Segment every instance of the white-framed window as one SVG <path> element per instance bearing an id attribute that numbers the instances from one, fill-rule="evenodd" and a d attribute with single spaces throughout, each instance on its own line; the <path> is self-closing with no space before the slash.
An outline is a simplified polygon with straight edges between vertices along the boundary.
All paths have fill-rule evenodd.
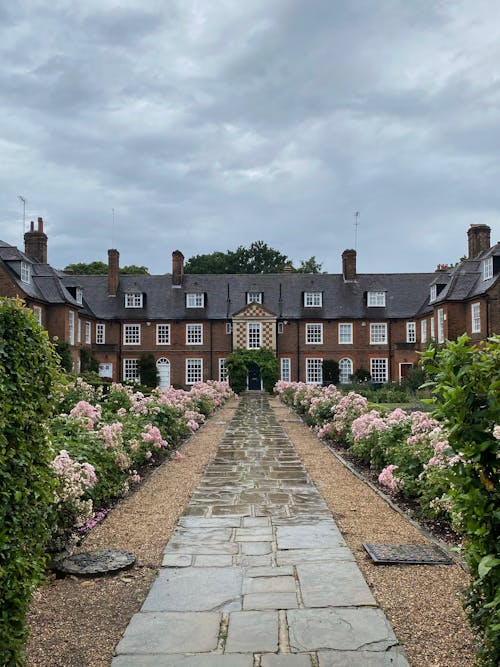
<path id="1" fill-rule="evenodd" d="M 39 325 L 43 324 L 42 323 L 42 308 L 39 306 L 34 305 L 33 308 L 33 312 Z"/>
<path id="2" fill-rule="evenodd" d="M 386 303 L 386 291 L 369 291 L 367 295 L 367 307 L 385 307 Z"/>
<path id="3" fill-rule="evenodd" d="M 156 345 L 170 345 L 170 324 L 156 324 Z"/>
<path id="4" fill-rule="evenodd" d="M 204 308 L 204 296 L 205 296 L 203 292 L 198 292 L 194 293 L 186 293 L 186 308 Z"/>
<path id="5" fill-rule="evenodd" d="M 483 262 L 483 279 L 484 281 L 492 278 L 493 276 L 493 256 L 486 258 Z"/>
<path id="6" fill-rule="evenodd" d="M 322 292 L 304 292 L 304 307 L 322 307 Z"/>
<path id="7" fill-rule="evenodd" d="M 227 368 L 225 364 L 225 358 L 219 358 L 218 363 L 218 371 L 219 381 L 222 382 L 227 382 L 228 380 L 228 372 Z"/>
<path id="8" fill-rule="evenodd" d="M 291 381 L 291 358 L 280 358 L 280 376 L 282 381 L 289 382 Z"/>
<path id="9" fill-rule="evenodd" d="M 437 310 L 437 339 L 438 343 L 443 343 L 444 341 L 444 310 L 441 308 Z"/>
<path id="10" fill-rule="evenodd" d="M 74 345 L 75 341 L 75 315 L 73 311 L 69 311 L 68 317 L 69 333 L 69 341 L 70 345 Z"/>
<path id="11" fill-rule="evenodd" d="M 139 359 L 135 358 L 129 358 L 123 360 L 123 380 L 126 381 L 140 382 L 139 365 Z"/>
<path id="12" fill-rule="evenodd" d="M 435 339 L 435 320 L 433 315 L 430 320 L 430 335 L 431 339 Z"/>
<path id="13" fill-rule="evenodd" d="M 437 285 L 432 285 L 430 288 L 430 300 L 431 302 L 435 300 L 437 297 Z"/>
<path id="14" fill-rule="evenodd" d="M 353 364 L 351 358 L 343 358 L 339 360 L 339 382 L 342 384 L 346 384 L 351 381 L 351 377 L 353 373 Z"/>
<path id="15" fill-rule="evenodd" d="M 105 344 L 105 324 L 101 323 L 97 323 L 96 326 L 96 344 Z"/>
<path id="16" fill-rule="evenodd" d="M 21 262 L 21 269 L 20 273 L 21 281 L 25 283 L 30 283 L 31 281 L 31 265 L 26 262 L 22 261 Z"/>
<path id="17" fill-rule="evenodd" d="M 263 300 L 263 294 L 262 292 L 254 291 L 249 291 L 251 292 L 247 292 L 247 304 L 255 303 L 262 304 Z"/>
<path id="18" fill-rule="evenodd" d="M 226 334 L 231 334 L 233 329 L 232 322 L 226 322 Z"/>
<path id="19" fill-rule="evenodd" d="M 202 381 L 203 377 L 203 360 L 200 358 L 187 358 L 185 364 L 186 362 L 186 384 L 190 385 Z"/>
<path id="20" fill-rule="evenodd" d="M 387 323 L 370 323 L 370 344 L 387 344 Z"/>
<path id="21" fill-rule="evenodd" d="M 186 344 L 191 345 L 198 345 L 203 343 L 203 324 L 186 324 Z"/>
<path id="22" fill-rule="evenodd" d="M 353 327 L 352 323 L 339 323 L 338 328 L 338 340 L 339 344 L 353 344 Z"/>
<path id="23" fill-rule="evenodd" d="M 141 324 L 124 324 L 123 331 L 123 344 L 130 345 L 140 345 L 141 341 Z"/>
<path id="24" fill-rule="evenodd" d="M 82 327 L 81 325 L 82 323 L 80 318 L 77 318 L 77 342 L 80 343 L 81 343 L 82 337 Z"/>
<path id="25" fill-rule="evenodd" d="M 79 287 L 77 287 L 76 290 L 76 294 L 75 298 L 76 302 L 78 305 L 82 305 L 83 303 L 83 290 Z"/>
<path id="26" fill-rule="evenodd" d="M 322 374 L 322 370 L 323 358 L 306 358 L 306 383 L 311 384 L 322 384 L 323 378 Z"/>
<path id="27" fill-rule="evenodd" d="M 282 334 L 284 330 L 284 323 L 282 322 L 278 322 L 277 327 L 277 332 L 278 334 Z"/>
<path id="28" fill-rule="evenodd" d="M 86 321 L 85 324 L 85 343 L 87 344 L 91 344 L 91 323 L 88 321 Z"/>
<path id="29" fill-rule="evenodd" d="M 426 344 L 427 340 L 427 320 L 425 319 L 421 321 L 421 342 Z"/>
<path id="30" fill-rule="evenodd" d="M 406 325 L 406 342 L 411 343 L 415 343 L 416 341 L 416 323 L 414 322 L 407 322 Z"/>
<path id="31" fill-rule="evenodd" d="M 143 293 L 126 293 L 124 296 L 125 300 L 124 302 L 125 308 L 143 308 Z"/>
<path id="32" fill-rule="evenodd" d="M 258 349 L 261 347 L 262 333 L 262 328 L 261 323 L 255 322 L 248 322 L 247 325 L 247 349 Z"/>
<path id="33" fill-rule="evenodd" d="M 306 344 L 323 344 L 323 323 L 306 323 Z"/>
<path id="34" fill-rule="evenodd" d="M 481 306 L 480 302 L 476 302 L 471 304 L 471 333 L 481 333 L 481 310 L 480 306 Z"/>
<path id="35" fill-rule="evenodd" d="M 388 380 L 388 362 L 387 358 L 370 358 L 370 373 L 372 382 L 377 383 L 386 383 Z"/>

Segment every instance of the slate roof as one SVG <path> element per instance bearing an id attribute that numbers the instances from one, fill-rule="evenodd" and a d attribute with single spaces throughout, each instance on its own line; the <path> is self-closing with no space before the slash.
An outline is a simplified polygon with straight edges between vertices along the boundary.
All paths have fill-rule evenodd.
<path id="1" fill-rule="evenodd" d="M 439 294 L 434 303 L 449 301 L 462 301 L 477 297 L 488 291 L 495 283 L 498 279 L 498 272 L 487 280 L 483 280 L 483 261 L 489 257 L 500 258 L 500 243 L 482 252 L 477 258 L 464 260 L 450 271 L 446 282 L 446 286 Z"/>

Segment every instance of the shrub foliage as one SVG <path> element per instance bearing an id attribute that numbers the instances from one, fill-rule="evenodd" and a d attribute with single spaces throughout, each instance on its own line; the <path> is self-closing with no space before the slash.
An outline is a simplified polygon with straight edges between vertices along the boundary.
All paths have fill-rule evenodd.
<path id="1" fill-rule="evenodd" d="M 245 390 L 247 386 L 248 369 L 254 363 L 259 367 L 264 388 L 267 392 L 272 393 L 279 376 L 279 368 L 278 361 L 272 350 L 265 348 L 261 348 L 257 350 L 249 350 L 241 349 L 237 350 L 226 357 L 226 366 L 228 370 L 230 387 L 234 392 L 239 393 Z"/>

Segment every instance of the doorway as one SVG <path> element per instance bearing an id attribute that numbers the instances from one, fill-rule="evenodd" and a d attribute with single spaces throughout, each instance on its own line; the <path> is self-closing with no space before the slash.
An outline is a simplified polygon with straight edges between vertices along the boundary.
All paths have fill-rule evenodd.
<path id="1" fill-rule="evenodd" d="M 248 368 L 248 390 L 262 390 L 262 384 L 260 371 L 260 367 L 255 363 L 251 363 Z"/>

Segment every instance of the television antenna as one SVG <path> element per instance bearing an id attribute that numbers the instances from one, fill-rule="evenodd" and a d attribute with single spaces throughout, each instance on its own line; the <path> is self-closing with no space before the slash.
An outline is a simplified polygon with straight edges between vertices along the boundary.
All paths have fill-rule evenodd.
<path id="1" fill-rule="evenodd" d="M 359 211 L 356 211 L 354 215 L 355 221 L 354 220 L 355 232 L 355 238 L 354 249 L 357 251 L 358 228 L 359 224 L 359 219 L 360 215 Z"/>
<path id="2" fill-rule="evenodd" d="M 21 239 L 21 243 L 22 243 L 24 236 L 26 225 L 25 227 L 26 211 L 26 200 L 23 196 L 19 195 L 18 194 L 18 199 L 19 199 L 23 206 L 23 226 Z"/>

